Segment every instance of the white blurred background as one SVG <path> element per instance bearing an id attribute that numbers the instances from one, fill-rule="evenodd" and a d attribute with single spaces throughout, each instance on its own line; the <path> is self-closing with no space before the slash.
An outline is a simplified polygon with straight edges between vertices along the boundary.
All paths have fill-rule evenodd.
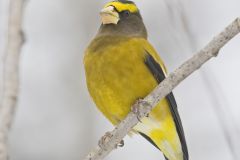
<path id="1" fill-rule="evenodd" d="M 20 95 L 15 118 L 10 137 L 10 160 L 80 160 L 96 145 L 98 140 L 105 132 L 113 129 L 113 127 L 96 108 L 88 94 L 86 86 L 83 65 L 83 54 L 86 47 L 97 31 L 100 23 L 99 11 L 107 0 L 28 0 L 25 11 L 23 27 L 26 35 L 26 42 L 22 50 L 21 61 L 21 75 Z M 185 130 L 189 150 L 190 160 L 233 160 L 240 159 L 240 111 L 239 107 L 240 83 L 240 36 L 237 36 L 221 50 L 218 58 L 210 61 L 202 68 L 179 85 L 174 91 Z M 170 71 L 174 69 L 200 49 L 215 35 L 236 18 L 240 15 L 240 0 L 235 0 L 135 0 L 142 14 L 149 33 L 149 39 L 161 55 Z M 139 135 L 132 138 L 125 138 L 125 146 L 111 153 L 106 159 L 111 160 L 134 159 L 143 160 L 147 159 L 156 160 L 164 159 L 161 153 Z M 8 0 L 0 0 L 0 78 L 2 78 L 2 73 L 5 37 L 7 26 Z"/>

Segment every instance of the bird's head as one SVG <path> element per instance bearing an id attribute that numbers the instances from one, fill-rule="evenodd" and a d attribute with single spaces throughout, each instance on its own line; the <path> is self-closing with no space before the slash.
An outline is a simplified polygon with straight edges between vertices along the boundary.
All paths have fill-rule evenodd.
<path id="1" fill-rule="evenodd" d="M 106 35 L 106 34 L 132 36 L 138 36 L 142 37 L 147 38 L 147 34 L 146 29 L 141 16 L 139 10 L 134 2 L 125 0 L 113 1 L 106 4 L 100 12 L 101 19 L 102 23 L 99 33 L 99 34 L 103 34 Z"/>

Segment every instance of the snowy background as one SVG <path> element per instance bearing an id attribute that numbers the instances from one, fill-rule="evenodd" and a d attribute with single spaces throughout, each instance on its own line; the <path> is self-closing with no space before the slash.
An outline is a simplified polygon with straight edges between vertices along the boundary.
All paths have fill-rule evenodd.
<path id="1" fill-rule="evenodd" d="M 10 160 L 80 160 L 96 145 L 98 140 L 105 132 L 113 129 L 112 125 L 100 114 L 91 100 L 86 88 L 84 72 L 82 63 L 84 50 L 97 31 L 100 23 L 99 12 L 106 0 L 29 0 L 26 7 L 23 25 L 27 41 L 22 50 L 21 63 L 21 77 L 20 94 L 17 111 L 10 137 Z M 177 87 L 174 91 L 185 130 L 189 150 L 190 160 L 235 160 L 240 159 L 240 111 L 239 107 L 240 85 L 240 36 L 237 36 L 221 50 L 217 59 L 213 59 Z M 202 47 L 227 25 L 240 15 L 240 0 L 150 0 L 135 0 L 142 14 L 149 33 L 149 39 L 161 55 L 169 71 L 173 70 Z M 111 160 L 133 159 L 144 160 L 164 159 L 161 153 L 139 135 L 132 138 L 126 137 L 124 147 L 112 152 L 106 159 Z M 8 8 L 7 0 L 0 0 L 0 78 L 2 78 L 2 60 L 4 56 L 4 47 Z"/>

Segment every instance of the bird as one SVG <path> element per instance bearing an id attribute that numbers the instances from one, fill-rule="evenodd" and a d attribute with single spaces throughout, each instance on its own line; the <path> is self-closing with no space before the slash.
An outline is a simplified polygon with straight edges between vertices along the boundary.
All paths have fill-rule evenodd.
<path id="1" fill-rule="evenodd" d="M 133 1 L 123 0 L 107 2 L 100 12 L 101 23 L 100 27 L 95 36 L 86 49 L 84 55 L 84 64 L 87 86 L 89 93 L 97 107 L 110 122 L 114 125 L 119 124 L 128 114 L 132 110 L 132 106 L 137 101 L 145 97 L 160 83 L 164 80 L 167 75 L 167 71 L 162 59 L 153 47 L 148 40 L 148 34 L 138 7 Z M 162 152 L 166 160 L 188 160 L 189 158 L 187 146 L 183 129 L 176 102 L 173 93 L 171 92 L 155 106 L 148 116 L 143 118 L 133 129 L 132 132 L 140 135 L 150 142 L 154 146 Z"/>

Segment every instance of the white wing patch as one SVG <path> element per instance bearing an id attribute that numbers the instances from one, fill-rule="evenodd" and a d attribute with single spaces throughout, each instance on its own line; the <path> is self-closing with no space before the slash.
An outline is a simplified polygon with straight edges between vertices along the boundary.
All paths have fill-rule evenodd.
<path id="1" fill-rule="evenodd" d="M 142 122 L 143 123 L 139 122 L 134 128 L 134 130 L 141 132 L 147 135 L 150 134 L 150 133 L 154 127 L 156 129 L 161 129 L 161 123 L 150 117 L 145 117 L 141 120 Z"/>
<path id="2" fill-rule="evenodd" d="M 175 145 L 176 145 L 173 149 L 173 146 L 167 140 L 163 140 L 156 142 L 153 143 L 158 144 L 158 147 L 160 147 L 161 151 L 167 156 L 169 160 L 183 160 L 183 155 L 181 149 L 180 141 L 179 141 L 178 137 L 174 137 L 176 138 L 172 140 L 175 141 Z M 141 120 L 143 122 L 139 122 L 134 128 L 134 131 L 140 132 L 145 134 L 146 135 L 150 135 L 153 130 L 163 130 L 161 123 L 150 116 L 151 117 L 146 117 Z"/>

